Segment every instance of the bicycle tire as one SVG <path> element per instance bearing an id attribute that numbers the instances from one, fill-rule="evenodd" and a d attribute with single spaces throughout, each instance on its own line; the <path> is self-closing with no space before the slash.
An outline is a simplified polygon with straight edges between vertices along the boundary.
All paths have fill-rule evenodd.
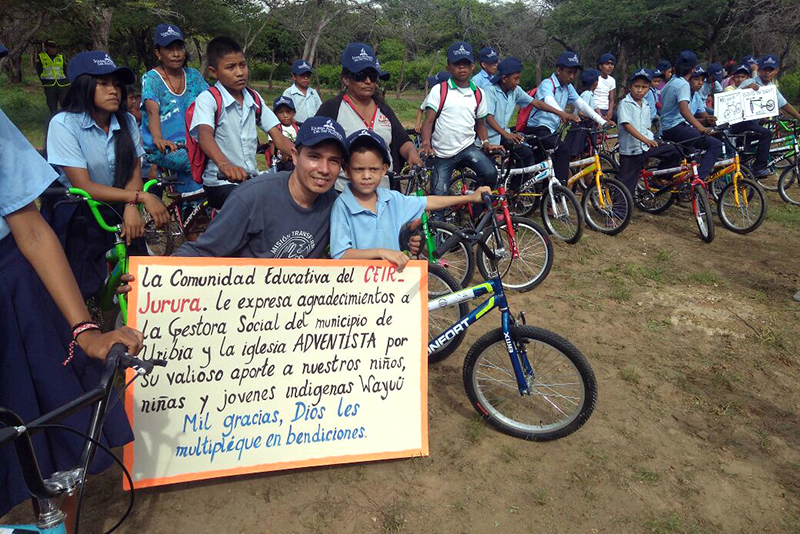
<path id="1" fill-rule="evenodd" d="M 606 206 L 600 206 L 597 184 L 593 182 L 585 191 L 581 201 L 584 216 L 586 223 L 591 229 L 607 235 L 617 235 L 626 229 L 632 219 L 633 205 L 633 199 L 627 187 L 614 177 L 616 173 L 611 170 L 601 182 L 602 197 Z"/>
<path id="2" fill-rule="evenodd" d="M 779 183 L 779 177 L 777 177 L 777 170 L 776 170 L 766 175 L 755 178 L 756 182 L 759 184 L 761 188 L 767 191 L 774 192 L 778 192 L 779 190 L 778 181 Z M 768 169 L 772 166 L 770 161 Z"/>
<path id="3" fill-rule="evenodd" d="M 470 311 L 466 302 L 462 302 L 455 305 L 428 311 L 428 335 L 429 343 L 459 321 L 463 317 Z M 457 280 L 444 269 L 434 264 L 428 264 L 428 296 L 429 302 L 462 289 Z M 435 351 L 428 354 L 428 363 L 436 363 L 441 361 L 450 355 L 460 346 L 466 334 L 466 328 Z M 451 312 L 457 309 L 457 315 Z"/>
<path id="4" fill-rule="evenodd" d="M 599 155 L 601 162 L 601 169 L 604 173 L 612 171 L 617 173 L 619 170 L 619 165 L 613 156 L 613 153 L 609 152 L 610 153 L 603 153 Z"/>
<path id="5" fill-rule="evenodd" d="M 709 183 L 707 181 L 707 189 L 709 197 L 716 202 L 718 202 L 723 189 L 733 181 L 733 173 L 729 173 Z M 753 182 L 756 182 L 754 175 L 747 165 L 741 164 L 740 167 L 743 177 L 743 179 L 747 179 Z"/>
<path id="6" fill-rule="evenodd" d="M 518 350 L 525 349 L 534 374 L 527 379 L 532 394 L 523 396 L 519 392 L 502 329 L 492 330 L 476 341 L 467 354 L 463 369 L 463 379 L 466 391 L 472 405 L 489 424 L 505 434 L 531 441 L 547 441 L 562 438 L 578 430 L 591 416 L 597 401 L 597 383 L 592 368 L 580 351 L 564 338 L 544 329 L 531 326 L 511 326 L 511 337 Z M 546 422 L 548 414 L 557 414 L 556 409 L 566 416 L 560 421 Z M 563 378 L 567 370 L 576 376 L 574 384 Z M 556 384 L 547 384 L 548 372 L 553 374 Z M 568 408 L 573 404 L 568 414 L 559 405 Z M 546 394 L 555 391 L 554 395 Z"/>
<path id="7" fill-rule="evenodd" d="M 659 214 L 667 210 L 676 200 L 676 195 L 668 191 L 657 194 L 658 189 L 654 187 L 646 188 L 644 184 L 644 180 L 640 177 L 636 185 L 633 196 L 633 200 L 636 207 L 642 211 L 652 214 Z"/>
<path id="8" fill-rule="evenodd" d="M 783 201 L 793 205 L 800 205 L 800 166 L 794 165 L 787 168 L 781 173 L 778 184 L 778 193 Z"/>
<path id="9" fill-rule="evenodd" d="M 520 257 L 513 258 L 509 240 L 510 236 L 505 221 L 499 225 L 503 246 L 507 256 L 498 262 L 498 269 L 504 288 L 521 292 L 527 292 L 539 285 L 548 275 L 552 267 L 554 254 L 552 242 L 545 231 L 530 219 L 518 217 L 511 217 L 515 238 Z M 491 262 L 484 252 L 483 248 L 479 246 L 476 252 L 476 262 L 483 279 L 488 280 L 493 277 Z M 480 240 L 492 251 L 496 250 L 492 228 L 486 228 Z"/>
<path id="10" fill-rule="evenodd" d="M 527 186 L 522 188 L 518 193 L 514 193 L 507 195 L 509 211 L 513 216 L 524 217 L 530 217 L 540 205 L 542 196 L 536 189 L 540 189 L 541 182 L 534 182 Z"/>
<path id="11" fill-rule="evenodd" d="M 550 234 L 569 244 L 576 244 L 582 236 L 585 223 L 582 210 L 575 194 L 562 185 L 553 185 L 553 191 L 556 208 L 560 212 L 554 217 L 551 212 L 550 195 L 549 189 L 544 191 L 541 203 L 541 216 L 544 226 Z"/>
<path id="12" fill-rule="evenodd" d="M 470 193 L 476 190 L 478 186 L 477 177 L 472 169 L 466 168 L 455 170 L 448 186 L 448 194 L 452 196 L 458 196 Z M 473 226 L 471 215 L 466 205 L 461 205 L 443 209 L 445 221 L 449 222 L 460 228 Z"/>
<path id="13" fill-rule="evenodd" d="M 471 245 L 458 236 L 459 230 L 454 225 L 441 221 L 429 221 L 429 228 L 437 243 L 444 243 L 456 235 L 454 245 L 438 259 L 437 265 L 447 270 L 454 277 L 461 287 L 467 288 L 473 276 L 475 267 L 475 260 Z M 421 257 L 428 258 L 428 250 L 424 240 L 420 253 Z M 436 237 L 441 234 L 441 238 Z"/>
<path id="14" fill-rule="evenodd" d="M 704 242 L 708 243 L 712 242 L 715 236 L 715 230 L 714 226 L 713 215 L 705 188 L 700 185 L 693 185 L 692 192 L 693 214 L 701 236 Z"/>
<path id="15" fill-rule="evenodd" d="M 725 227 L 734 233 L 743 234 L 749 233 L 757 229 L 762 223 L 767 212 L 767 204 L 760 187 L 751 180 L 744 179 L 737 182 L 737 189 L 734 189 L 733 181 L 725 187 L 720 195 L 717 205 L 718 216 Z M 742 223 L 736 218 L 737 214 L 741 217 Z M 737 190 L 739 199 L 737 204 L 736 194 Z M 745 198 L 746 202 L 741 201 Z"/>

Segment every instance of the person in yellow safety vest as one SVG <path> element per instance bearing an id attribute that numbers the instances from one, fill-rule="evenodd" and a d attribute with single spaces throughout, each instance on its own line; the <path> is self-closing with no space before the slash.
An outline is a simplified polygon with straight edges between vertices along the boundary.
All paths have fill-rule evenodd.
<path id="1" fill-rule="evenodd" d="M 47 105 L 49 109 L 51 118 L 57 113 L 70 84 L 65 74 L 67 65 L 63 55 L 58 52 L 58 47 L 54 41 L 49 40 L 44 43 L 45 51 L 38 54 L 36 61 L 36 69 L 44 89 Z"/>

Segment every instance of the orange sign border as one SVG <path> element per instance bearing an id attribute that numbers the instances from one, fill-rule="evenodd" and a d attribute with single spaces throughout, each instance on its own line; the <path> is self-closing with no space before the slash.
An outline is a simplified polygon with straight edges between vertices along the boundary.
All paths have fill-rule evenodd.
<path id="1" fill-rule="evenodd" d="M 422 339 L 420 354 L 421 436 L 421 448 L 387 452 L 313 458 L 299 461 L 268 463 L 221 470 L 190 473 L 168 477 L 152 478 L 134 482 L 134 489 L 138 489 L 171 484 L 249 474 L 301 468 L 423 456 L 429 456 L 428 415 L 428 355 L 427 351 L 428 309 L 427 297 L 428 293 L 427 262 L 420 260 L 410 260 L 405 269 L 416 268 L 422 270 L 420 278 L 420 311 Z M 135 275 L 140 267 L 148 265 L 163 265 L 180 267 L 211 266 L 217 267 L 242 266 L 341 267 L 392 266 L 388 261 L 315 259 L 311 260 L 189 257 L 130 257 L 130 272 Z M 134 280 L 128 300 L 128 326 L 137 328 L 135 311 L 139 295 L 139 282 Z M 132 382 L 125 394 L 125 408 L 130 424 L 134 426 L 134 405 L 133 401 L 135 382 Z M 129 472 L 133 472 L 134 458 L 133 442 L 124 446 L 123 463 Z M 125 379 L 130 380 L 134 377 L 134 371 L 128 368 Z M 130 490 L 127 479 L 122 475 L 123 489 Z"/>

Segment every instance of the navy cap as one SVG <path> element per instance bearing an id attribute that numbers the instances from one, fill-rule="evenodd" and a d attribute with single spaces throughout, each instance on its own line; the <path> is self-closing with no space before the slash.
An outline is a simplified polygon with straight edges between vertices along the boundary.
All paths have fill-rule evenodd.
<path id="1" fill-rule="evenodd" d="M 499 62 L 499 57 L 495 49 L 491 47 L 483 47 L 479 52 L 479 61 L 483 63 L 487 63 L 491 64 Z"/>
<path id="2" fill-rule="evenodd" d="M 651 74 L 653 78 L 658 77 L 664 77 L 664 75 L 663 71 L 658 68 L 651 70 Z"/>
<path id="3" fill-rule="evenodd" d="M 378 71 L 378 75 L 381 80 L 386 81 L 390 79 L 390 74 L 388 71 L 384 71 L 381 69 L 379 60 L 376 58 L 375 64 L 376 64 Z"/>
<path id="4" fill-rule="evenodd" d="M 680 67 L 684 67 L 693 68 L 697 65 L 697 57 L 694 52 L 685 50 L 680 53 L 676 61 L 676 65 Z"/>
<path id="5" fill-rule="evenodd" d="M 749 66 L 757 62 L 756 58 L 751 55 L 747 55 L 741 58 L 741 63 Z"/>
<path id="6" fill-rule="evenodd" d="M 347 147 L 345 143 L 346 133 L 342 126 L 337 122 L 330 118 L 322 116 L 315 116 L 307 119 L 302 125 L 297 133 L 295 144 L 296 147 L 305 146 L 307 147 L 314 146 L 326 141 L 332 141 L 338 143 L 342 149 L 345 157 L 347 156 Z"/>
<path id="7" fill-rule="evenodd" d="M 8 49 L 1 44 L 0 45 L 0 58 L 7 56 L 9 52 Z"/>
<path id="8" fill-rule="evenodd" d="M 389 151 L 384 139 L 373 131 L 366 129 L 362 129 L 348 136 L 346 140 L 346 146 L 348 153 L 352 153 L 353 149 L 362 145 L 367 145 L 378 148 L 380 151 L 386 164 L 390 164 L 391 162 Z"/>
<path id="9" fill-rule="evenodd" d="M 556 62 L 556 66 L 565 67 L 575 67 L 581 69 L 581 67 L 577 53 L 570 51 L 566 51 L 561 53 Z"/>
<path id="10" fill-rule="evenodd" d="M 431 87 L 440 83 L 447 81 L 452 77 L 450 73 L 445 71 L 441 71 L 433 76 L 427 77 L 428 86 Z"/>
<path id="11" fill-rule="evenodd" d="M 704 78 L 708 78 L 708 73 L 703 67 L 698 65 L 693 70 L 691 74 L 690 78 L 701 76 Z"/>
<path id="12" fill-rule="evenodd" d="M 670 61 L 666 60 L 663 60 L 658 63 L 656 70 L 658 70 L 662 72 L 662 74 L 667 70 L 672 68 L 672 65 Z"/>
<path id="13" fill-rule="evenodd" d="M 86 51 L 78 54 L 72 58 L 67 67 L 67 76 L 70 82 L 74 82 L 77 77 L 86 74 L 94 76 L 103 76 L 112 74 L 116 74 L 119 78 L 120 82 L 126 85 L 134 83 L 136 79 L 133 72 L 130 68 L 123 66 L 119 68 L 105 51 Z"/>
<path id="14" fill-rule="evenodd" d="M 467 60 L 473 64 L 475 61 L 472 46 L 465 42 L 459 41 L 454 43 L 449 47 L 446 55 L 448 63 L 456 63 L 463 60 Z"/>
<path id="15" fill-rule="evenodd" d="M 648 82 L 652 82 L 652 75 L 650 69 L 642 68 L 635 71 L 631 76 L 628 83 L 632 83 L 635 80 L 641 78 L 647 80 Z"/>
<path id="16" fill-rule="evenodd" d="M 723 66 L 718 63 L 711 63 L 708 67 L 708 75 L 716 81 L 721 83 L 723 76 Z"/>
<path id="17" fill-rule="evenodd" d="M 590 86 L 594 84 L 599 78 L 600 74 L 599 70 L 593 68 L 589 68 L 581 73 L 580 79 L 582 86 Z"/>
<path id="18" fill-rule="evenodd" d="M 778 56 L 771 54 L 769 54 L 764 56 L 757 61 L 759 68 L 768 68 L 777 69 L 780 65 Z"/>
<path id="19" fill-rule="evenodd" d="M 297 75 L 305 74 L 306 73 L 311 73 L 312 69 L 311 65 L 306 60 L 297 60 L 293 62 L 291 69 L 291 73 Z"/>
<path id="20" fill-rule="evenodd" d="M 154 45 L 161 47 L 166 47 L 176 40 L 185 41 L 185 39 L 182 32 L 178 26 L 170 24 L 159 24 L 156 28 L 154 34 Z"/>
<path id="21" fill-rule="evenodd" d="M 497 72 L 491 79 L 491 83 L 496 84 L 500 82 L 502 77 L 521 72 L 523 68 L 520 60 L 515 57 L 509 57 L 499 63 Z"/>
<path id="22" fill-rule="evenodd" d="M 378 72 L 379 77 L 382 79 L 385 74 L 381 69 L 373 49 L 370 45 L 362 42 L 354 42 L 348 44 L 345 48 L 342 55 L 342 68 L 352 73 L 357 73 L 369 68 L 373 69 Z"/>
<path id="23" fill-rule="evenodd" d="M 295 104 L 291 98 L 285 96 L 281 96 L 276 98 L 273 105 L 273 111 L 277 113 L 279 106 L 287 106 L 292 110 L 296 110 Z"/>
<path id="24" fill-rule="evenodd" d="M 744 72 L 745 74 L 749 76 L 751 71 L 748 65 L 744 64 L 741 64 L 734 69 L 733 72 L 734 75 L 740 72 Z"/>
<path id="25" fill-rule="evenodd" d="M 598 59 L 597 64 L 599 65 L 604 64 L 610 62 L 615 64 L 616 63 L 616 59 L 614 55 L 610 53 L 606 53 L 601 55 Z"/>

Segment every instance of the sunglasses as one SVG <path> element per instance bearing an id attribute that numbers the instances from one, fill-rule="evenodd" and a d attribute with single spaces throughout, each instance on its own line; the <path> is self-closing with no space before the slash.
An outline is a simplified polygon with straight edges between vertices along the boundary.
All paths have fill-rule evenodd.
<path id="1" fill-rule="evenodd" d="M 351 77 L 354 81 L 359 82 L 365 82 L 369 78 L 372 82 L 377 83 L 378 79 L 378 74 L 376 70 L 372 69 L 365 69 L 357 73 L 351 73 Z"/>

